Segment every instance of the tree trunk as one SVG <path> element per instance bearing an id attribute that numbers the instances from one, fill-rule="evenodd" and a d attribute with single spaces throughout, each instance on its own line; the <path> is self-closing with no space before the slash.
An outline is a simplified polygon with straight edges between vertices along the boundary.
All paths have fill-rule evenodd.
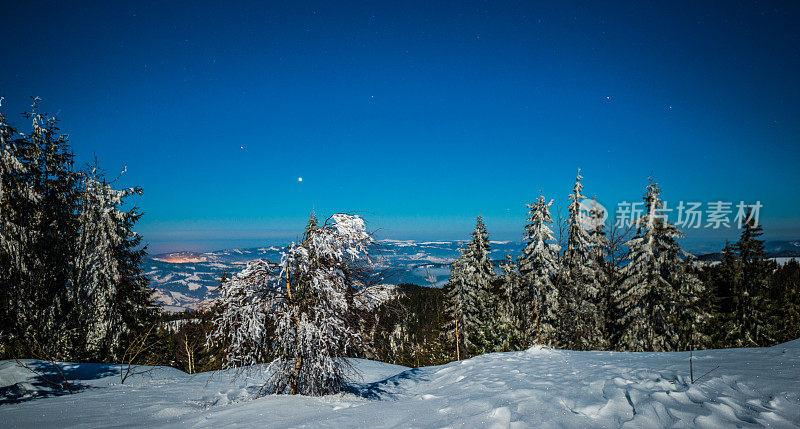
<path id="1" fill-rule="evenodd" d="M 460 360 L 460 340 L 458 322 L 458 317 L 456 317 L 455 322 L 456 338 L 457 360 Z"/>
<path id="2" fill-rule="evenodd" d="M 296 395 L 298 390 L 300 378 L 299 377 L 302 364 L 302 355 L 297 355 L 296 362 L 294 370 L 294 377 L 293 384 L 290 390 L 290 395 Z"/>
<path id="3" fill-rule="evenodd" d="M 193 375 L 193 364 L 192 353 L 190 350 L 189 345 L 188 334 L 184 334 L 184 346 L 187 358 L 188 373 Z"/>
<path id="4" fill-rule="evenodd" d="M 297 394 L 300 381 L 300 373 L 302 365 L 302 355 L 301 355 L 299 346 L 298 344 L 297 350 L 298 356 L 297 354 L 293 377 L 294 379 L 292 385 L 290 389 L 290 394 L 293 395 Z M 300 321 L 299 316 L 296 319 L 297 330 L 299 331 Z M 287 289 L 288 287 L 288 281 L 287 283 Z"/>

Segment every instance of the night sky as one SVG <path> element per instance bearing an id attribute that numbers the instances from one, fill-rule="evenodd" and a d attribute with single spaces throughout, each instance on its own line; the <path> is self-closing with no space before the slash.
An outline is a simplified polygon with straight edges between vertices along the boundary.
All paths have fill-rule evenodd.
<path id="1" fill-rule="evenodd" d="M 666 201 L 762 201 L 760 221 L 771 239 L 800 239 L 800 143 L 800 7 L 797 2 L 695 2 L 475 2 L 279 2 L 254 6 L 236 2 L 64 2 L 8 1 L 0 14 L 0 92 L 3 112 L 17 123 L 33 95 L 43 98 L 42 109 L 58 115 L 81 164 L 96 155 L 112 177 L 128 165 L 118 185 L 142 185 L 145 194 L 135 202 L 146 213 L 138 227 L 153 251 L 208 250 L 296 238 L 312 208 L 322 215 L 344 210 L 362 213 L 380 236 L 402 239 L 466 239 L 478 214 L 484 216 L 493 239 L 520 240 L 526 207 L 541 192 L 564 205 L 579 167 L 584 175 L 585 194 L 612 208 L 620 201 L 639 201 L 651 172 L 658 179 Z M 695 247 L 738 235 L 736 229 L 686 231 Z"/>

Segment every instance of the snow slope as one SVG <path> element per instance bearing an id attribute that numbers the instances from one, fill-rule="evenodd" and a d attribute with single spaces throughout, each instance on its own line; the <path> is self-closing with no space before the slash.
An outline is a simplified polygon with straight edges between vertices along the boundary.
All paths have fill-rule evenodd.
<path id="1" fill-rule="evenodd" d="M 692 385 L 688 379 L 688 353 L 644 353 L 578 352 L 535 348 L 522 352 L 490 354 L 441 366 L 410 369 L 366 360 L 352 360 L 363 376 L 350 393 L 317 398 L 272 395 L 251 400 L 259 385 L 257 378 L 240 378 L 232 382 L 228 373 L 188 375 L 170 368 L 161 368 L 120 385 L 115 367 L 101 364 L 66 365 L 66 369 L 85 388 L 75 395 L 49 396 L 30 373 L 9 361 L 0 362 L 0 404 L 0 425 L 12 427 L 216 427 L 237 425 L 243 427 L 438 427 L 451 426 L 490 427 L 800 427 L 800 339 L 770 348 L 697 351 L 694 358 L 695 378 L 719 364 L 719 368 Z"/>

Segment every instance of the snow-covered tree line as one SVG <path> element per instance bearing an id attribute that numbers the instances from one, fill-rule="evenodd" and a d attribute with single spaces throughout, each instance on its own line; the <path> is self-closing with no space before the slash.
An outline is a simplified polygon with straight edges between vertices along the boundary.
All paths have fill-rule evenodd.
<path id="1" fill-rule="evenodd" d="M 700 303 L 706 293 L 695 272 L 691 256 L 679 247 L 680 231 L 658 213 L 662 206 L 659 188 L 652 178 L 645 192 L 646 212 L 634 225 L 624 242 L 627 256 L 622 260 L 608 256 L 621 251 L 611 243 L 620 243 L 619 231 L 611 231 L 615 236 L 610 239 L 596 204 L 588 209 L 580 205 L 585 199 L 580 172 L 568 199 L 569 203 L 564 225 L 554 226 L 551 210 L 552 202 L 541 196 L 530 206 L 524 234 L 525 246 L 521 255 L 501 265 L 502 273 L 496 276 L 489 254 L 489 240 L 483 220 L 479 217 L 471 241 L 451 267 L 451 276 L 447 289 L 449 323 L 444 327 L 458 358 L 485 352 L 527 347 L 538 344 L 581 350 L 608 349 L 663 351 L 685 349 L 700 345 L 705 339 L 700 328 L 711 318 Z M 564 243 L 559 243 L 554 234 L 554 227 L 565 231 Z"/>
<path id="2" fill-rule="evenodd" d="M 581 177 L 577 176 L 565 215 L 550 213 L 554 203 L 541 196 L 529 205 L 522 253 L 515 257 L 493 258 L 487 227 L 480 216 L 471 237 L 452 264 L 450 280 L 443 289 L 410 284 L 369 286 L 371 240 L 359 218 L 341 214 L 332 216 L 321 227 L 313 216 L 298 242 L 284 249 L 280 264 L 253 260 L 244 271 L 224 282 L 208 313 L 212 317 L 206 355 L 221 349 L 223 367 L 266 370 L 265 392 L 319 395 L 344 390 L 349 376 L 345 357 L 361 357 L 412 366 L 439 364 L 488 352 L 518 350 L 535 344 L 574 349 L 632 350 L 674 350 L 741 345 L 763 345 L 800 336 L 800 326 L 791 315 L 800 314 L 800 264 L 788 264 L 778 269 L 764 257 L 760 227 L 746 224 L 738 244 L 726 248 L 722 264 L 701 266 L 678 246 L 681 233 L 659 212 L 663 205 L 659 186 L 651 179 L 644 190 L 645 213 L 626 231 L 604 223 L 604 214 L 595 202 L 584 199 Z"/>
<path id="3" fill-rule="evenodd" d="M 606 226 L 597 204 L 586 206 L 580 174 L 569 196 L 567 215 L 552 217 L 552 202 L 541 196 L 529 206 L 522 253 L 515 258 L 507 257 L 497 273 L 485 222 L 479 216 L 474 232 L 452 265 L 450 281 L 443 289 L 413 285 L 370 285 L 372 239 L 360 217 L 344 214 L 333 215 L 320 226 L 313 215 L 297 243 L 284 248 L 280 262 L 252 261 L 242 272 L 224 281 L 203 317 L 209 317 L 207 345 L 201 355 L 222 357 L 208 360 L 206 365 L 265 371 L 263 392 L 320 395 L 344 390 L 352 374 L 344 357 L 362 357 L 407 365 L 439 364 L 488 352 L 515 350 L 537 344 L 576 349 L 676 350 L 730 343 L 730 338 L 746 338 L 746 343 L 772 341 L 763 319 L 774 317 L 760 294 L 749 294 L 770 282 L 759 269 L 758 229 L 751 228 L 721 266 L 739 273 L 749 263 L 751 275 L 737 274 L 731 284 L 706 280 L 708 271 L 697 270 L 691 257 L 679 248 L 680 232 L 660 215 L 660 189 L 652 179 L 645 189 L 646 212 L 627 234 Z M 800 270 L 789 263 L 783 282 L 789 285 Z M 721 316 L 725 305 L 737 310 L 730 316 Z M 733 291 L 722 300 L 719 291 L 729 286 Z M 797 315 L 798 304 L 780 311 Z M 714 326 L 730 326 L 725 336 Z M 560 244 L 557 231 L 564 231 Z"/>
<path id="4" fill-rule="evenodd" d="M 119 357 L 128 341 L 154 316 L 147 279 L 141 272 L 140 263 L 145 251 L 140 246 L 141 237 L 132 230 L 141 215 L 135 208 L 124 210 L 125 198 L 142 193 L 139 188 L 116 189 L 106 180 L 96 164 L 81 170 L 75 169 L 67 137 L 60 132 L 55 118 L 39 113 L 34 99 L 32 111 L 24 115 L 31 128 L 23 131 L 14 126 L 0 113 L 0 321 L 0 354 L 6 357 L 32 357 L 67 360 L 112 360 Z"/>

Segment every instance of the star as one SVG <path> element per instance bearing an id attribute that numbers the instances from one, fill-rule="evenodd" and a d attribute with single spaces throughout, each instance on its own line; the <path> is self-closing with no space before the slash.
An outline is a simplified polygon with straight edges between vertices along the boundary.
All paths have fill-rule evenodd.
<path id="1" fill-rule="evenodd" d="M 298 182 L 302 182 L 303 180 L 303 178 L 302 177 L 298 177 Z"/>

